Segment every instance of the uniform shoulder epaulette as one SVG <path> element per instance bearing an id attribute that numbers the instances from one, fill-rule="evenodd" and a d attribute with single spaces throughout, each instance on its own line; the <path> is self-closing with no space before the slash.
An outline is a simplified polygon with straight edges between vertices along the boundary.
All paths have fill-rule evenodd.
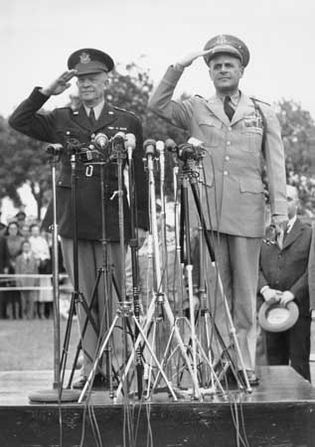
<path id="1" fill-rule="evenodd" d="M 203 103 L 207 102 L 206 98 L 205 98 L 202 96 L 198 94 L 194 94 L 192 98 L 199 102 Z"/>
<path id="2" fill-rule="evenodd" d="M 66 106 L 62 106 L 64 107 L 59 107 L 56 109 L 61 110 L 65 110 L 74 111 L 70 108 L 72 107 Z"/>
<path id="3" fill-rule="evenodd" d="M 139 119 L 139 118 L 135 113 L 120 107 L 115 106 L 111 106 L 113 107 L 113 109 L 129 114 L 137 119 Z"/>
<path id="4" fill-rule="evenodd" d="M 251 99 L 258 102 L 268 106 L 271 107 L 271 104 L 264 101 L 260 99 L 253 96 L 251 96 L 250 99 Z"/>

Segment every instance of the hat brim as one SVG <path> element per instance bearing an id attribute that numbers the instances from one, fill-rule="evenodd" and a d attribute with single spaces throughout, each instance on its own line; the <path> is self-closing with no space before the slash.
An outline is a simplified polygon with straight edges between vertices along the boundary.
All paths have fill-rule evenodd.
<path id="1" fill-rule="evenodd" d="M 271 332 L 282 332 L 287 330 L 291 328 L 296 322 L 298 318 L 299 314 L 299 310 L 297 305 L 292 301 L 285 306 L 278 303 L 269 304 L 266 302 L 263 303 L 259 311 L 258 317 L 260 326 L 265 330 Z"/>
<path id="2" fill-rule="evenodd" d="M 69 70 L 74 69 L 77 71 L 76 76 L 104 72 L 108 73 L 113 70 L 114 66 L 114 62 L 110 55 L 99 50 L 91 48 L 85 48 L 76 51 L 70 55 L 68 59 L 67 64 Z"/>
<path id="3" fill-rule="evenodd" d="M 234 47 L 230 45 L 226 45 L 221 44 L 223 45 L 218 45 L 212 49 L 213 50 L 204 56 L 205 61 L 209 66 L 210 61 L 215 57 L 218 55 L 223 54 L 227 54 L 235 57 L 239 59 L 243 65 L 243 58 L 240 52 Z M 205 46 L 204 50 L 207 50 L 207 47 Z"/>

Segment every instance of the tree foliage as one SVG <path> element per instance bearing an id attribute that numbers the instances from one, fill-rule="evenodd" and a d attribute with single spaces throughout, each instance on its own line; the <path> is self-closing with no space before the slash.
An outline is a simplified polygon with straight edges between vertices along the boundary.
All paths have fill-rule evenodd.
<path id="1" fill-rule="evenodd" d="M 315 209 L 315 183 L 314 179 L 315 171 L 315 127 L 314 122 L 309 112 L 303 109 L 299 104 L 294 101 L 282 100 L 277 104 L 277 115 L 281 124 L 282 136 L 286 158 L 286 169 L 288 182 L 298 187 L 302 211 L 308 211 L 314 213 Z"/>
<path id="2" fill-rule="evenodd" d="M 50 177 L 49 172 L 50 168 L 47 164 L 47 156 L 43 148 L 43 144 L 20 133 L 13 130 L 4 118 L 0 117 L 0 199 L 7 195 L 11 198 L 16 206 L 21 205 L 21 200 L 16 190 L 27 182 L 30 186 L 33 194 L 38 204 L 39 210 L 45 203 L 46 192 L 50 190 Z"/>
<path id="3" fill-rule="evenodd" d="M 286 166 L 288 171 L 293 171 L 300 174 L 311 175 L 312 173 L 312 153 L 314 149 L 314 122 L 309 112 L 302 109 L 300 105 L 293 101 L 283 100 L 278 103 L 278 112 L 277 114 L 281 125 L 282 135 L 286 156 Z"/>

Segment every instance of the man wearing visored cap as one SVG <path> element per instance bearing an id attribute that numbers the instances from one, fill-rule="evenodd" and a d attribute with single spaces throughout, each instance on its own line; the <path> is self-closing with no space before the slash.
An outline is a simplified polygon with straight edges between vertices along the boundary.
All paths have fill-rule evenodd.
<path id="1" fill-rule="evenodd" d="M 98 49 L 84 48 L 73 53 L 68 60 L 68 70 L 45 88 L 36 87 L 25 101 L 21 103 L 10 118 L 9 123 L 15 129 L 31 137 L 46 142 L 62 144 L 64 149 L 61 154 L 61 171 L 57 184 L 57 219 L 66 269 L 73 281 L 73 231 L 74 227 L 71 198 L 71 173 L 70 156 L 66 149 L 70 138 L 88 146 L 96 135 L 103 132 L 109 139 L 119 132 L 135 134 L 136 147 L 133 153 L 136 183 L 138 236 L 142 238 L 148 222 L 146 186 L 142 158 L 142 126 L 140 121 L 134 114 L 107 104 L 105 94 L 109 81 L 108 73 L 114 68 L 113 58 Z M 103 266 L 102 234 L 100 165 L 89 164 L 77 157 L 76 181 L 77 185 L 76 200 L 77 215 L 79 290 L 89 305 L 98 270 Z M 107 242 L 108 266 L 113 265 L 118 286 L 124 268 L 122 264 L 119 242 L 118 207 L 118 187 L 117 164 L 111 163 L 104 167 L 105 211 L 105 231 Z M 90 373 L 105 320 L 105 304 L 103 276 L 100 281 L 92 312 L 93 318 L 100 329 L 98 335 L 89 322 L 83 340 L 83 349 L 84 357 L 82 375 L 73 387 L 83 388 Z M 82 104 L 76 111 L 69 107 L 55 109 L 51 112 L 43 114 L 39 112 L 51 95 L 60 95 L 68 88 L 73 77 L 77 77 L 78 94 Z M 126 190 L 124 185 L 123 199 L 124 205 L 124 226 L 126 242 L 130 237 L 130 218 Z M 79 323 L 82 332 L 86 316 L 82 307 L 78 306 Z M 44 225 L 48 228 L 52 222 L 52 209 L 50 205 L 45 216 Z M 103 383 L 102 377 L 98 374 L 94 383 Z"/>
<path id="2" fill-rule="evenodd" d="M 170 66 L 151 98 L 149 106 L 154 112 L 174 125 L 184 129 L 193 137 L 203 142 L 206 150 L 204 159 L 205 177 L 200 182 L 200 188 L 203 195 L 204 215 L 208 215 L 204 201 L 208 200 L 210 217 L 207 228 L 213 232 L 213 242 L 217 264 L 231 312 L 247 375 L 250 385 L 258 385 L 258 379 L 255 372 L 256 322 L 256 294 L 259 254 L 262 236 L 264 235 L 264 186 L 262 180 L 264 163 L 267 171 L 273 222 L 278 226 L 287 219 L 284 154 L 279 124 L 274 112 L 269 105 L 249 97 L 239 90 L 239 84 L 250 57 L 248 48 L 239 38 L 229 35 L 219 35 L 209 40 L 203 50 L 194 52 L 180 59 L 174 65 Z M 172 100 L 174 90 L 185 69 L 200 57 L 204 57 L 216 93 L 208 99 L 198 96 L 179 102 Z M 219 329 L 228 343 L 227 322 L 222 299 L 216 299 L 216 304 L 212 306 Z M 196 215 L 196 209 L 191 202 L 190 212 Z M 238 358 L 238 368 L 242 367 L 241 362 Z"/>

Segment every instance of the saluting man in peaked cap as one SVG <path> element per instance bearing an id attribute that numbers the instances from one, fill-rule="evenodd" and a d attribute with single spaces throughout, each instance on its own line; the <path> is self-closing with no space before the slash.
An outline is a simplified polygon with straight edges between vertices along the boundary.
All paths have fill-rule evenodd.
<path id="1" fill-rule="evenodd" d="M 9 123 L 15 129 L 31 137 L 44 142 L 59 143 L 66 149 L 69 137 L 88 145 L 97 133 L 104 133 L 109 139 L 119 132 L 135 134 L 136 139 L 136 147 L 133 153 L 136 183 L 138 236 L 142 236 L 148 225 L 146 184 L 142 159 L 142 126 L 140 120 L 132 113 L 107 104 L 105 93 L 109 83 L 108 73 L 114 69 L 114 60 L 106 53 L 94 48 L 82 48 L 71 54 L 68 60 L 68 69 L 48 86 L 43 88 L 37 87 L 26 100 L 21 103 L 10 118 Z M 89 305 L 98 270 L 103 264 L 101 202 L 100 165 L 87 165 L 83 160 L 77 160 L 77 204 L 77 214 L 79 289 Z M 57 219 L 65 264 L 69 276 L 73 281 L 73 230 L 74 226 L 71 203 L 71 169 L 69 155 L 65 149 L 61 156 L 61 171 L 57 184 Z M 105 189 L 105 221 L 107 244 L 108 266 L 114 265 L 116 278 L 120 278 L 125 268 L 122 264 L 119 241 L 118 208 L 118 188 L 117 165 L 112 163 L 104 167 Z M 93 319 L 101 330 L 97 335 L 89 321 L 83 340 L 84 361 L 81 376 L 73 387 L 83 388 L 92 367 L 99 340 L 104 330 L 106 299 L 104 295 L 104 285 L 101 279 L 92 311 Z M 44 114 L 38 112 L 44 106 L 51 96 L 62 94 L 70 85 L 70 80 L 76 76 L 81 105 L 76 111 L 69 107 L 59 108 Z M 124 220 L 126 243 L 130 237 L 130 218 L 126 190 L 124 186 Z M 79 323 L 82 331 L 86 317 L 84 310 L 78 305 Z M 45 227 L 49 227 L 52 222 L 52 208 L 49 206 L 44 222 Z M 101 377 L 97 375 L 95 383 L 102 382 Z"/>
<path id="2" fill-rule="evenodd" d="M 175 125 L 186 130 L 193 137 L 203 142 L 206 149 L 204 160 L 205 176 L 199 185 L 205 201 L 209 201 L 210 218 L 207 227 L 214 235 L 213 239 L 216 261 L 230 308 L 247 375 L 250 385 L 258 385 L 258 379 L 255 372 L 256 322 L 256 292 L 258 276 L 259 253 L 265 225 L 264 218 L 265 202 L 262 178 L 262 168 L 265 163 L 269 182 L 269 188 L 273 221 L 278 227 L 287 220 L 284 154 L 279 124 L 274 112 L 268 104 L 245 95 L 238 87 L 250 58 L 250 53 L 245 43 L 237 37 L 229 35 L 220 35 L 212 38 L 205 44 L 204 49 L 189 54 L 170 66 L 154 92 L 148 106 L 158 115 Z M 214 96 L 207 99 L 197 95 L 180 102 L 172 100 L 174 90 L 185 69 L 200 57 L 204 57 L 215 92 Z M 228 345 L 227 323 L 222 300 L 218 298 L 215 308 L 217 324 Z M 190 210 L 194 216 L 198 213 L 192 202 Z M 237 368 L 242 368 L 241 361 Z"/>

